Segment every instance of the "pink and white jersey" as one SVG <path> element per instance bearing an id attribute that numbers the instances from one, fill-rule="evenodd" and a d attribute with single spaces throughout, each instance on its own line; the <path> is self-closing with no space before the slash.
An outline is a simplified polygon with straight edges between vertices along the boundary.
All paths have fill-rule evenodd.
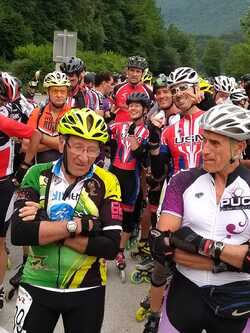
<path id="1" fill-rule="evenodd" d="M 128 139 L 129 135 L 128 130 L 132 122 L 121 122 L 117 123 L 115 122 L 109 126 L 111 134 L 111 140 L 116 140 L 117 147 L 112 165 L 120 169 L 127 170 L 135 170 L 137 165 L 137 161 L 131 152 L 130 143 Z M 149 134 L 149 130 L 143 126 L 145 125 L 136 126 L 134 134 L 139 144 L 146 144 Z"/>
<path id="2" fill-rule="evenodd" d="M 199 111 L 191 115 L 188 114 L 184 116 L 178 121 L 172 125 L 164 129 L 162 133 L 161 140 L 162 144 L 171 155 L 173 160 L 174 169 L 174 173 L 180 170 L 195 167 L 200 166 L 202 161 L 202 129 L 200 129 L 200 120 L 204 112 L 200 110 Z"/>

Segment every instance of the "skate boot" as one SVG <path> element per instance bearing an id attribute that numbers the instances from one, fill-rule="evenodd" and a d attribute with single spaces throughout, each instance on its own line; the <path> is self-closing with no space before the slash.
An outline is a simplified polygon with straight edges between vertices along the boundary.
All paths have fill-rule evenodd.
<path id="1" fill-rule="evenodd" d="M 0 311 L 3 309 L 5 301 L 5 294 L 4 289 L 5 288 L 1 287 L 0 292 Z"/>
<path id="2" fill-rule="evenodd" d="M 146 257 L 149 257 L 150 255 L 150 249 L 147 241 L 139 241 L 137 247 L 138 248 L 134 251 L 131 251 L 131 256 L 133 259 L 142 260 Z"/>
<path id="3" fill-rule="evenodd" d="M 10 277 L 9 283 L 10 283 L 12 287 L 8 293 L 7 295 L 7 299 L 10 300 L 12 299 L 15 293 L 18 289 L 20 283 L 23 270 L 24 266 L 23 263 L 19 268 L 15 275 L 11 278 Z"/>
<path id="4" fill-rule="evenodd" d="M 139 264 L 136 265 L 136 270 L 131 273 L 130 278 L 131 282 L 135 284 L 139 284 L 143 282 L 151 283 L 151 275 L 154 265 L 154 261 L 152 257 L 150 256 L 148 256 Z"/>
<path id="5" fill-rule="evenodd" d="M 145 325 L 145 327 L 143 333 L 157 333 L 158 331 L 160 317 L 158 313 L 157 314 L 151 313 L 150 315 L 149 313 L 148 319 Z"/>
<path id="6" fill-rule="evenodd" d="M 115 262 L 119 272 L 122 283 L 125 283 L 126 279 L 126 275 L 125 271 L 126 265 L 124 252 L 119 252 L 115 259 Z"/>
<path id="7" fill-rule="evenodd" d="M 146 296 L 145 298 L 141 300 L 139 309 L 136 312 L 136 319 L 139 323 L 140 322 L 146 319 L 146 318 L 150 313 L 150 301 L 149 296 Z"/>

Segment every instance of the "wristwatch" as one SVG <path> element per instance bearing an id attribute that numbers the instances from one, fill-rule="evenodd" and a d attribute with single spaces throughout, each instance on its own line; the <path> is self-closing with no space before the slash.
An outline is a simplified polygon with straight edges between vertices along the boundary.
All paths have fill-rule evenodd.
<path id="1" fill-rule="evenodd" d="M 212 257 L 216 260 L 219 260 L 220 258 L 221 253 L 225 245 L 223 242 L 219 241 L 215 241 L 213 247 L 212 253 Z"/>
<path id="2" fill-rule="evenodd" d="M 70 237 L 73 237 L 71 238 L 75 237 L 77 228 L 77 223 L 75 221 L 71 220 L 69 221 L 67 221 L 66 227 L 68 232 L 70 233 Z"/>

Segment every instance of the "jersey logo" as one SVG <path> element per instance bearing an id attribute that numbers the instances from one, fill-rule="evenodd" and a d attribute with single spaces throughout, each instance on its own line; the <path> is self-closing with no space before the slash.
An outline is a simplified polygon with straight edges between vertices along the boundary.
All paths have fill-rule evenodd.
<path id="1" fill-rule="evenodd" d="M 203 139 L 202 135 L 198 134 L 193 135 L 183 136 L 175 137 L 175 144 L 192 143 L 202 142 L 203 140 Z"/>
<path id="2" fill-rule="evenodd" d="M 240 316 L 244 315 L 248 313 L 250 313 L 250 310 L 241 312 L 237 311 L 239 310 L 237 309 L 233 311 L 232 316 Z"/>
<path id="3" fill-rule="evenodd" d="M 195 193 L 195 197 L 199 199 L 205 194 L 202 192 L 198 192 L 200 193 Z"/>
<path id="4" fill-rule="evenodd" d="M 220 208 L 220 209 L 224 211 L 229 210 L 248 209 L 250 209 L 250 196 L 246 196 L 244 197 L 239 197 L 225 198 L 221 201 Z"/>

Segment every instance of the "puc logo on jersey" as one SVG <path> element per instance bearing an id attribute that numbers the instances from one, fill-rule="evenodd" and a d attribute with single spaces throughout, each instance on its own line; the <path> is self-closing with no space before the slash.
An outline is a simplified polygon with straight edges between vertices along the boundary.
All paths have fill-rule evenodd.
<path id="1" fill-rule="evenodd" d="M 244 197 L 240 197 L 224 198 L 221 202 L 220 206 L 221 210 L 236 210 L 240 208 L 249 209 L 250 209 L 250 196 L 246 196 Z"/>
<path id="2" fill-rule="evenodd" d="M 194 134 L 194 135 L 183 136 L 175 137 L 175 144 L 192 143 L 202 142 L 203 140 L 203 139 L 202 135 L 198 134 Z"/>

